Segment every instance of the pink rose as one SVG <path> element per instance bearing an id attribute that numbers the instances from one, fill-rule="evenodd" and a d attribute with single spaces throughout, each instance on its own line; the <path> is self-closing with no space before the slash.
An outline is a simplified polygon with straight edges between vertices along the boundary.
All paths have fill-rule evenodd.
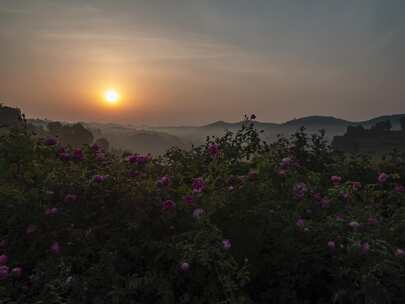
<path id="1" fill-rule="evenodd" d="M 57 255 L 60 254 L 61 250 L 61 248 L 58 242 L 54 241 L 56 242 L 53 242 L 50 248 L 50 250 L 53 254 Z"/>
<path id="2" fill-rule="evenodd" d="M 0 280 L 3 280 L 7 279 L 9 272 L 9 267 L 4 265 L 2 266 L 0 266 Z"/>
<path id="3" fill-rule="evenodd" d="M 4 254 L 0 255 L 0 265 L 4 265 L 7 264 L 8 260 L 8 256 Z"/>
<path id="4" fill-rule="evenodd" d="M 330 250 L 335 250 L 336 248 L 336 246 L 335 241 L 328 241 L 327 245 Z"/>
<path id="5" fill-rule="evenodd" d="M 342 177 L 338 176 L 331 176 L 331 181 L 333 184 L 333 185 L 337 186 L 341 183 L 342 179 Z"/>
<path id="6" fill-rule="evenodd" d="M 180 264 L 180 268 L 179 266 L 181 272 L 188 272 L 190 268 L 190 267 L 189 263 L 185 262 L 181 262 Z"/>
<path id="7" fill-rule="evenodd" d="M 389 176 L 389 175 L 383 172 L 379 174 L 378 178 L 378 182 L 381 184 L 385 183 L 388 180 Z"/>
<path id="8" fill-rule="evenodd" d="M 223 239 L 223 246 L 225 250 L 227 250 L 231 249 L 232 245 L 230 240 L 229 239 L 225 239 L 224 241 Z"/>
<path id="9" fill-rule="evenodd" d="M 174 209 L 176 206 L 175 202 L 171 200 L 167 200 L 163 202 L 162 210 L 167 211 Z"/>

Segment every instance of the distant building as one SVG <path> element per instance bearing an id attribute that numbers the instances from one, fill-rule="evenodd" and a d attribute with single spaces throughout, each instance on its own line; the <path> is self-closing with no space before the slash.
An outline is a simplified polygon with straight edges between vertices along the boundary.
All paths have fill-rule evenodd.
<path id="1" fill-rule="evenodd" d="M 379 122 L 369 129 L 365 129 L 362 125 L 354 126 L 349 126 L 345 135 L 341 136 L 335 136 L 333 140 L 332 145 L 336 150 L 345 152 L 360 153 L 390 152 L 394 149 L 401 151 L 405 151 L 405 118 L 400 119 L 401 130 L 396 131 L 392 130 L 391 122 L 387 121 Z"/>

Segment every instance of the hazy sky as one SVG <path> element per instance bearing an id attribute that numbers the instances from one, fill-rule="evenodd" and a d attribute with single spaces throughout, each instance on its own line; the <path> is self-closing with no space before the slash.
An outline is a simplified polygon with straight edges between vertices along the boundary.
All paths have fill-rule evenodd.
<path id="1" fill-rule="evenodd" d="M 0 0 L 0 102 L 20 107 L 31 117 L 46 117 L 51 119 L 128 122 L 138 124 L 200 124 L 217 120 L 237 121 L 246 113 L 257 113 L 259 120 L 278 122 L 306 115 L 330 115 L 356 120 L 384 114 L 405 113 L 405 0 L 147 0 Z M 115 87 L 122 95 L 122 104 L 114 108 L 106 107 L 100 95 L 107 87 Z"/>

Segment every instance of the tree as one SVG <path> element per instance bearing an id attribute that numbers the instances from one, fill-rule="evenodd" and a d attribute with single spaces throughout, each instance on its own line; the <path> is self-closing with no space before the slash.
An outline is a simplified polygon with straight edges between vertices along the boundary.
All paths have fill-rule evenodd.
<path id="1" fill-rule="evenodd" d="M 376 123 L 376 124 L 373 128 L 373 130 L 379 132 L 390 131 L 392 127 L 391 121 L 389 120 L 385 120 L 387 121 L 383 121 Z"/>
<path id="2" fill-rule="evenodd" d="M 8 107 L 6 106 L 0 105 L 0 126 L 7 127 L 19 127 L 23 125 L 23 117 L 21 113 L 21 110 L 17 108 Z"/>
<path id="3" fill-rule="evenodd" d="M 400 122 L 401 130 L 405 132 L 405 117 L 402 117 L 400 120 Z"/>
<path id="4" fill-rule="evenodd" d="M 59 135 L 61 131 L 63 126 L 62 125 L 60 122 L 49 122 L 47 126 L 51 134 L 57 136 Z"/>

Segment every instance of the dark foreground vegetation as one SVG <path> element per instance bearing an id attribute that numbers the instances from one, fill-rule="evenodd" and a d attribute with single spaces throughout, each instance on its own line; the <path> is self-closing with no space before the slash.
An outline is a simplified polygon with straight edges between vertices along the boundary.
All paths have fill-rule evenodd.
<path id="1" fill-rule="evenodd" d="M 95 145 L 80 149 L 62 146 L 55 138 L 38 139 L 21 127 L 0 137 L 0 303 L 288 303 L 405 303 L 405 233 L 405 157 L 393 153 L 377 163 L 363 156 L 345 156 L 332 151 L 321 134 L 310 137 L 303 132 L 296 133 L 289 140 L 282 138 L 270 145 L 263 143 L 248 119 L 239 133 L 228 133 L 220 138 L 208 138 L 206 144 L 188 151 L 173 149 L 160 158 L 138 155 L 112 155 Z"/>

